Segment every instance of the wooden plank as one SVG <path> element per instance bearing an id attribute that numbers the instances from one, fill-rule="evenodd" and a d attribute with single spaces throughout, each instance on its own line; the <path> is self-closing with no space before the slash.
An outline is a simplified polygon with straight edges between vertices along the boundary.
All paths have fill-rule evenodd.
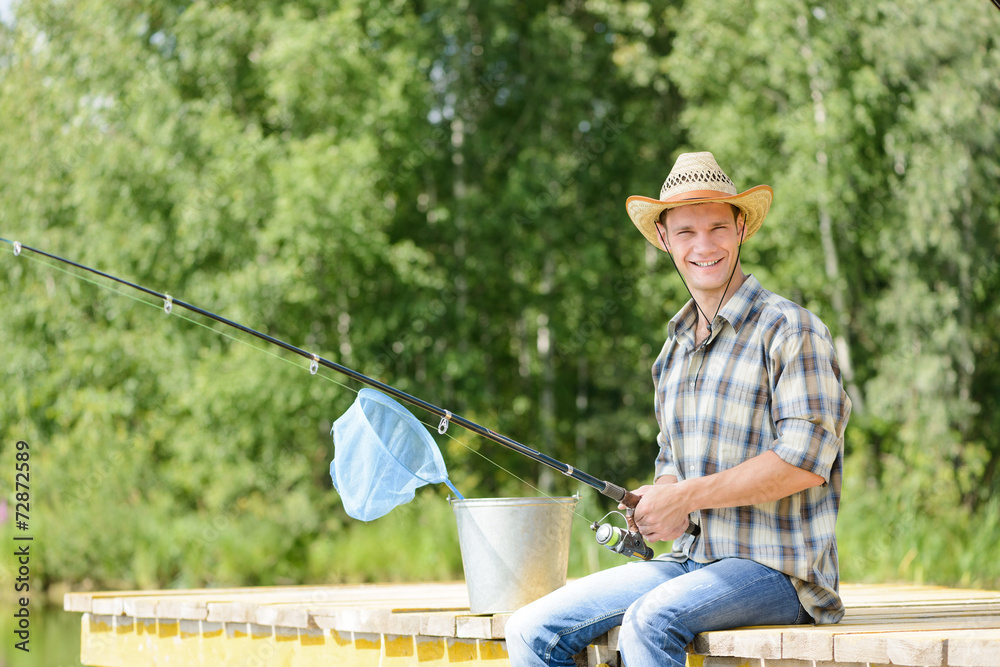
<path id="1" fill-rule="evenodd" d="M 619 667 L 620 663 L 617 649 L 620 627 L 616 627 L 609 631 L 594 639 L 587 649 L 584 655 L 584 661 L 588 667 L 596 667 L 599 665 L 606 665 L 609 667 Z"/>
<path id="2" fill-rule="evenodd" d="M 388 631 L 390 634 L 403 635 L 422 635 L 421 628 L 422 618 L 427 612 L 422 611 L 416 612 L 391 613 L 388 622 Z"/>
<path id="3" fill-rule="evenodd" d="M 97 609 L 102 615 L 127 615 L 139 617 L 202 620 L 217 622 L 252 622 L 305 628 L 318 626 L 311 618 L 311 609 L 319 605 L 321 613 L 325 605 L 388 608 L 426 602 L 431 599 L 468 608 L 468 593 L 464 583 L 414 585 L 368 585 L 348 587 L 296 587 L 264 589 L 211 589 L 179 594 L 175 591 L 136 592 L 127 596 L 74 596 L 71 602 L 64 601 L 64 607 Z M 383 631 L 381 627 L 363 627 L 358 631 Z M 355 627 L 359 613 L 349 615 Z M 383 618 L 384 612 L 379 612 L 372 617 Z M 90 605 L 81 601 L 89 597 Z"/>
<path id="4" fill-rule="evenodd" d="M 440 613 L 429 613 L 422 616 L 421 623 L 421 634 L 428 635 L 433 635 L 445 637 L 454 637 L 456 632 L 458 612 L 442 612 Z"/>
<path id="5" fill-rule="evenodd" d="M 851 632 L 866 631 L 891 630 L 898 627 L 915 626 L 925 627 L 940 624 L 951 626 L 963 626 L 974 623 L 976 627 L 997 627 L 1000 622 L 1000 615 L 986 615 L 973 612 L 971 613 L 959 613 L 943 615 L 926 615 L 875 617 L 862 620 L 858 619 L 851 622 L 842 622 L 836 625 L 820 626 L 806 626 L 810 627 L 844 629 Z"/>
<path id="6" fill-rule="evenodd" d="M 254 620 L 258 605 L 250 599 L 244 600 L 230 600 L 210 602 L 207 603 L 207 616 L 206 620 L 213 622 L 236 623 L 248 623 Z"/>
<path id="7" fill-rule="evenodd" d="M 915 652 L 909 645 L 911 637 L 904 634 L 897 641 L 892 638 L 894 634 L 910 631 L 933 631 L 954 632 L 976 628 L 987 629 L 1000 628 L 1000 617 L 971 617 L 960 619 L 929 618 L 899 622 L 853 626 L 837 625 L 743 628 L 705 633 L 696 637 L 692 645 L 697 654 L 706 655 L 761 658 L 767 660 L 784 659 L 788 660 L 827 661 L 843 661 L 846 656 L 835 652 L 834 641 L 836 637 L 849 635 L 855 638 L 845 642 L 844 646 L 852 645 L 849 655 L 861 662 L 864 655 L 887 662 L 896 650 L 903 655 Z M 923 659 L 938 660 L 939 647 L 921 644 L 920 650 L 932 657 Z"/>
<path id="8" fill-rule="evenodd" d="M 348 600 L 309 606 L 309 612 L 317 627 L 365 632 L 399 633 L 401 626 L 410 627 L 418 625 L 420 634 L 456 637 L 457 617 L 469 614 L 467 590 L 463 583 L 460 588 L 453 586 L 420 591 L 411 589 L 399 591 L 383 591 L 384 595 L 365 599 L 362 606 L 356 601 Z M 418 609 L 412 604 L 419 601 L 425 608 L 428 599 L 441 603 L 441 609 Z"/>
<path id="9" fill-rule="evenodd" d="M 923 667 L 936 667 L 945 665 L 945 646 L 943 642 L 924 642 L 921 633 L 898 632 L 873 634 L 867 633 L 839 635 L 834 640 L 834 651 L 837 662 L 865 660 L 890 664 Z"/>
<path id="10" fill-rule="evenodd" d="M 695 653 L 707 656 L 733 656 L 734 641 L 732 632 L 716 631 L 697 634 L 692 642 Z"/>
<path id="11" fill-rule="evenodd" d="M 1000 629 L 976 631 L 952 631 L 948 633 L 947 664 L 953 667 L 1000 667 Z"/>
<path id="12" fill-rule="evenodd" d="M 100 615 L 115 616 L 122 615 L 123 611 L 123 603 L 121 598 L 113 597 L 101 597 L 93 601 L 87 611 L 95 615 Z"/>
<path id="13" fill-rule="evenodd" d="M 897 585 L 875 586 L 858 586 L 842 586 L 841 595 L 847 609 L 854 609 L 872 606 L 892 606 L 896 605 L 959 602 L 995 602 L 1000 600 L 1000 591 L 988 591 L 973 589 L 959 589 L 934 586 Z"/>
<path id="14" fill-rule="evenodd" d="M 312 619 L 308 606 L 301 603 L 275 603 L 258 605 L 253 614 L 253 621 L 259 624 L 283 627 L 306 629 L 312 627 L 318 627 Z"/>
<path id="15" fill-rule="evenodd" d="M 403 615 L 394 613 L 391 607 L 368 607 L 356 606 L 328 606 L 321 608 L 311 608 L 310 613 L 311 619 L 318 627 L 345 631 L 362 632 L 397 633 L 399 623 L 409 624 L 414 623 L 413 618 L 419 619 L 415 623 L 420 629 L 421 634 L 455 637 L 456 619 L 459 615 L 468 614 L 468 611 L 416 612 L 408 612 Z"/>
<path id="16" fill-rule="evenodd" d="M 692 643 L 696 653 L 708 656 L 739 657 L 747 657 L 771 659 L 782 658 L 782 629 L 777 628 L 756 627 L 707 632 L 697 635 Z"/>
<path id="17" fill-rule="evenodd" d="M 456 602 L 448 606 L 468 606 L 467 585 L 463 582 L 434 582 L 413 584 L 365 584 L 342 586 L 245 587 L 241 588 L 70 593 L 64 595 L 64 611 L 92 612 L 95 604 L 100 608 L 112 611 L 114 616 L 121 614 L 126 600 L 174 601 L 174 598 L 186 598 L 193 602 L 216 602 L 223 603 L 248 599 L 258 603 L 274 602 L 287 603 L 295 602 L 316 603 L 353 601 L 361 603 L 379 602 L 390 603 L 394 600 L 398 606 L 419 602 L 446 600 Z"/>
<path id="18" fill-rule="evenodd" d="M 818 662 L 834 660 L 834 646 L 833 637 L 836 632 L 835 630 L 826 630 L 837 626 L 804 626 L 800 629 L 796 628 L 790 629 L 782 634 L 782 657 L 788 659 L 814 660 Z"/>
<path id="19" fill-rule="evenodd" d="M 122 614 L 138 618 L 155 618 L 156 608 L 159 599 L 155 598 L 141 597 L 135 597 L 133 598 L 122 598 Z"/>
<path id="20" fill-rule="evenodd" d="M 856 610 L 852 613 L 846 615 L 840 622 L 841 624 L 863 623 L 896 619 L 940 617 L 956 617 L 973 615 L 995 617 L 1000 615 L 1000 607 L 993 605 L 989 606 L 973 604 L 944 608 L 939 606 L 907 609 L 891 608 L 882 609 L 878 608 L 861 611 Z"/>
<path id="21" fill-rule="evenodd" d="M 697 662 L 692 662 L 692 667 L 760 667 L 762 661 L 758 660 L 749 660 L 745 658 L 730 657 L 724 656 L 698 656 L 702 659 Z"/>
<path id="22" fill-rule="evenodd" d="M 910 632 L 895 632 L 882 635 L 885 646 L 884 656 L 894 664 L 923 666 L 950 665 L 966 665 L 970 667 L 992 667 L 1000 665 L 1000 629 L 989 628 L 987 629 L 958 629 Z M 843 651 L 838 651 L 838 657 L 848 656 L 853 648 L 849 646 Z"/>
<path id="23" fill-rule="evenodd" d="M 313 618 L 319 627 L 329 627 L 340 631 L 369 633 L 380 634 L 388 631 L 390 624 L 391 609 L 387 607 L 366 607 L 354 606 L 328 610 L 322 614 L 314 614 Z"/>
<path id="24" fill-rule="evenodd" d="M 732 651 L 731 655 L 767 659 L 777 659 L 782 657 L 782 632 L 760 627 L 757 631 L 751 630 L 735 634 L 732 644 Z"/>
<path id="25" fill-rule="evenodd" d="M 172 597 L 160 601 L 156 604 L 155 613 L 155 618 L 186 620 L 195 620 L 199 621 L 207 619 L 208 610 L 206 602 L 199 600 L 194 600 L 184 597 Z"/>
<path id="26" fill-rule="evenodd" d="M 188 589 L 140 590 L 124 591 L 72 592 L 64 595 L 64 610 L 78 612 L 92 612 L 92 606 L 95 601 L 111 598 L 121 599 L 151 597 L 158 599 L 177 596 L 196 597 L 204 595 L 226 599 L 241 595 L 254 596 L 266 596 L 273 593 L 282 594 L 289 591 L 303 591 L 329 589 L 336 589 L 336 586 L 298 586 L 294 587 L 277 586 L 269 587 L 214 588 Z"/>
<path id="27" fill-rule="evenodd" d="M 955 619 L 928 618 L 889 623 L 873 623 L 853 626 L 844 624 L 812 626 L 800 626 L 783 629 L 782 634 L 782 658 L 824 661 L 838 660 L 843 662 L 844 656 L 835 653 L 835 638 L 848 635 L 885 636 L 895 632 L 926 631 L 954 628 L 958 630 L 976 628 L 987 629 L 999 627 L 1000 618 L 974 617 Z"/>
<path id="28" fill-rule="evenodd" d="M 505 629 L 507 621 L 511 615 L 510 613 L 504 613 L 502 614 L 495 614 L 493 617 L 493 631 L 494 637 L 505 638 Z"/>
<path id="29" fill-rule="evenodd" d="M 492 631 L 492 618 L 489 616 L 477 615 L 461 615 L 456 618 L 456 636 L 464 638 L 487 639 L 491 639 L 495 638 Z"/>
<path id="30" fill-rule="evenodd" d="M 730 657 L 781 658 L 781 650 L 782 630 L 777 628 L 759 628 L 743 628 L 708 632 L 697 635 L 692 643 L 695 652 L 704 655 Z"/>
<path id="31" fill-rule="evenodd" d="M 606 644 L 596 643 L 598 644 L 592 644 L 587 647 L 586 660 L 588 667 L 595 667 L 599 665 L 607 665 L 607 667 L 619 667 L 620 664 L 617 650 L 609 648 Z"/>

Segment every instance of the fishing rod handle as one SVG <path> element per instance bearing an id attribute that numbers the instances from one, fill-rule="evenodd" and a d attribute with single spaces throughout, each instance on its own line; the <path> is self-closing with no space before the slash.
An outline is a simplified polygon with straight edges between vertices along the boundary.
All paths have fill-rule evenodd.
<path id="1" fill-rule="evenodd" d="M 642 497 L 610 482 L 605 482 L 605 487 L 602 493 L 607 496 L 617 500 L 627 508 L 634 509 Z M 685 533 L 697 537 L 700 533 L 700 526 L 694 523 L 689 520 Z"/>

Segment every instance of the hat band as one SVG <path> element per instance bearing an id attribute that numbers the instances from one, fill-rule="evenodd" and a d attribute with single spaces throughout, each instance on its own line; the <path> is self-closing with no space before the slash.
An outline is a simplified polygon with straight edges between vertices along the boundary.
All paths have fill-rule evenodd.
<path id="1" fill-rule="evenodd" d="M 694 190 L 677 194 L 663 200 L 665 202 L 675 202 L 691 200 L 706 199 L 712 199 L 731 198 L 735 196 L 734 194 L 716 190 Z"/>

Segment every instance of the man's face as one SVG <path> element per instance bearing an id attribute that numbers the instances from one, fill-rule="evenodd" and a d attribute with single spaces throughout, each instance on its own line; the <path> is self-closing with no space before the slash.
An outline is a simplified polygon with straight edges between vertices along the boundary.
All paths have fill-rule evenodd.
<path id="1" fill-rule="evenodd" d="M 666 249 L 672 254 L 674 261 L 693 295 L 699 299 L 710 297 L 722 299 L 734 268 L 738 269 L 738 251 L 744 220 L 743 213 L 734 221 L 733 207 L 723 203 L 708 203 L 682 206 L 671 210 L 666 214 L 666 229 L 658 222 L 662 238 L 666 240 Z"/>

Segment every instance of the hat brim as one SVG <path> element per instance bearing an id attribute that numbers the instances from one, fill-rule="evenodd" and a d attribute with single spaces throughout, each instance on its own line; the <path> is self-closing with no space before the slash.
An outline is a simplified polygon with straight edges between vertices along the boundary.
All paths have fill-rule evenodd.
<path id="1" fill-rule="evenodd" d="M 773 200 L 773 189 L 767 185 L 759 185 L 739 194 L 714 197 L 683 199 L 660 200 L 636 195 L 628 198 L 625 204 L 628 214 L 635 225 L 651 244 L 660 250 L 664 250 L 657 235 L 655 225 L 663 211 L 682 206 L 707 203 L 727 203 L 737 206 L 744 214 L 746 228 L 743 241 L 749 240 L 761 226 Z"/>

